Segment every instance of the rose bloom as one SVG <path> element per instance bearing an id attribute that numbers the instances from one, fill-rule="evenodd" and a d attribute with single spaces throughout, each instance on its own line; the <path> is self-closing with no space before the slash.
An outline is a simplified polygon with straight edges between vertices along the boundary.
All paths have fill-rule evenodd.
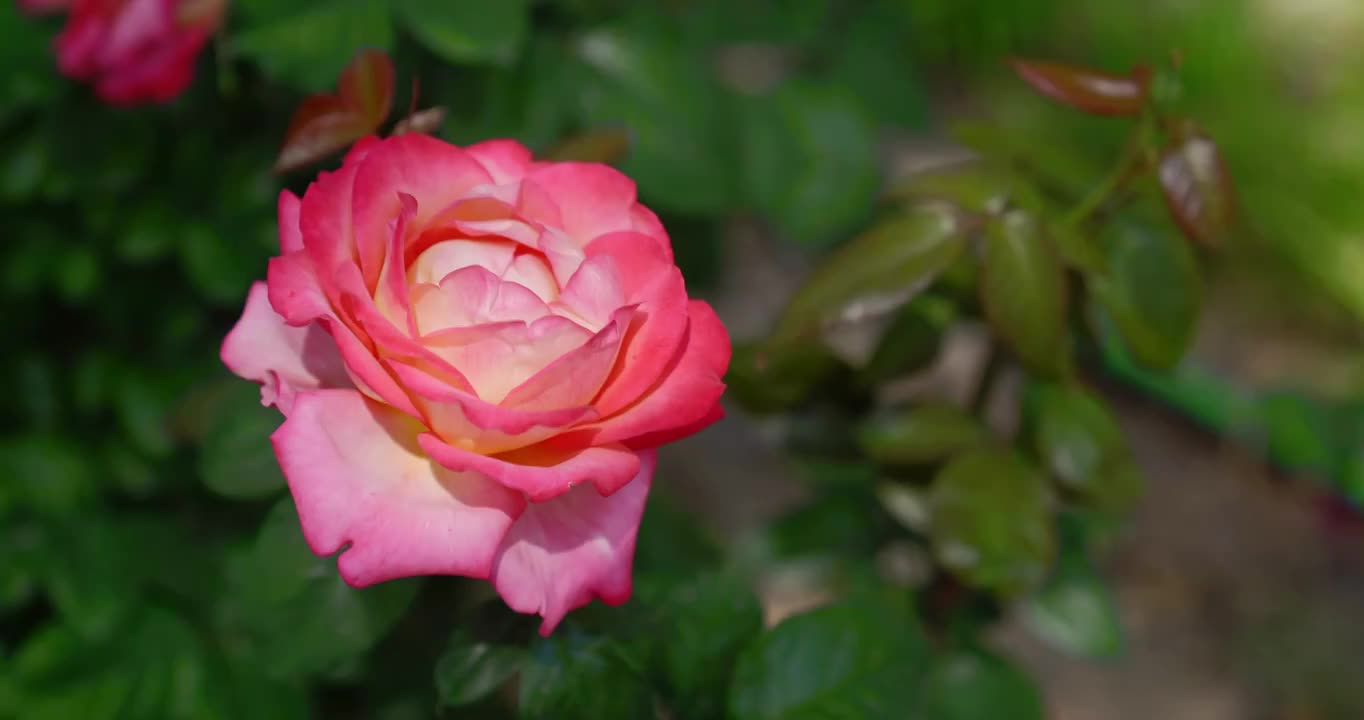
<path id="1" fill-rule="evenodd" d="M 236 375 L 262 383 L 263 403 L 276 405 L 286 418 L 271 440 L 296 504 L 306 540 L 317 555 L 335 554 L 344 580 L 356 588 L 404 576 L 447 574 L 489 579 L 511 609 L 543 615 L 542 634 L 594 597 L 615 605 L 629 598 L 636 535 L 660 445 L 687 436 L 718 420 L 730 347 L 726 331 L 707 303 L 689 299 L 667 235 L 655 215 L 637 202 L 634 182 L 601 164 L 533 162 L 530 152 L 513 141 L 490 141 L 462 149 L 425 135 L 407 134 L 358 142 L 336 172 L 322 173 L 300 199 L 286 191 L 279 199 L 281 255 L 270 261 L 267 280 L 252 287 L 241 319 L 222 344 L 222 360 Z"/>
<path id="2" fill-rule="evenodd" d="M 197 56 L 222 20 L 224 0 L 19 0 L 20 7 L 31 12 L 46 12 L 69 9 L 69 17 L 56 42 L 59 69 L 70 77 L 92 83 L 101 99 L 113 104 L 168 101 L 182 92 L 192 79 Z"/>

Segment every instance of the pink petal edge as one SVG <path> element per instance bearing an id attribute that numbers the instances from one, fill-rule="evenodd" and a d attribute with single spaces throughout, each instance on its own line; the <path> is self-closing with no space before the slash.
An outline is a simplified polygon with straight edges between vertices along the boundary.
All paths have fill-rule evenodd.
<path id="1" fill-rule="evenodd" d="M 422 426 L 413 420 L 352 390 L 323 390 L 299 393 L 292 413 L 271 439 L 298 509 L 305 539 L 314 553 L 325 557 L 345 548 L 337 560 L 342 579 L 357 588 L 401 577 L 437 574 L 487 578 L 500 543 L 525 506 L 520 495 L 476 473 L 453 473 L 433 463 L 415 443 Z"/>
<path id="2" fill-rule="evenodd" d="M 266 282 L 255 282 L 249 291 L 242 316 L 222 342 L 220 359 L 237 376 L 260 383 L 262 405 L 276 405 L 285 416 L 290 413 L 297 391 L 327 387 L 344 388 L 351 386 L 344 364 L 334 342 L 320 326 L 313 324 L 303 327 L 291 326 L 270 306 Z"/>
<path id="3" fill-rule="evenodd" d="M 502 542 L 490 577 L 503 600 L 516 612 L 540 614 L 543 618 L 539 634 L 547 637 L 569 612 L 590 602 L 595 597 L 612 606 L 626 602 L 632 593 L 632 568 L 637 535 L 656 464 L 656 452 L 639 452 L 639 473 L 616 493 L 605 497 L 590 487 L 579 487 L 548 502 L 529 505 Z"/>

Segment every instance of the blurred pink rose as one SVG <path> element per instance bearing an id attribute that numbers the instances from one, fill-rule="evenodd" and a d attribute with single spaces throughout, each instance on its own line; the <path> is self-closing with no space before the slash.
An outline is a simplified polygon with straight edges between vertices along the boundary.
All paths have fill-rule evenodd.
<path id="1" fill-rule="evenodd" d="M 222 360 L 239 376 L 261 382 L 263 401 L 279 408 L 287 418 L 272 438 L 311 548 L 321 556 L 338 552 L 341 576 L 357 587 L 405 576 L 443 574 L 488 578 L 512 609 L 542 615 L 546 635 L 569 611 L 597 598 L 617 604 L 629 597 L 635 537 L 655 467 L 655 448 L 718 421 L 730 346 L 726 331 L 708 305 L 688 298 L 667 235 L 655 215 L 637 202 L 633 181 L 600 164 L 533 162 L 529 151 L 513 141 L 491 141 L 462 149 L 422 134 L 405 135 L 360 141 L 336 172 L 321 174 L 301 199 L 285 191 L 279 200 L 282 255 L 271 260 L 267 282 L 252 287 L 242 318 L 223 343 Z"/>
<path id="2" fill-rule="evenodd" d="M 196 57 L 221 22 L 224 0 L 20 0 L 20 7 L 31 12 L 45 12 L 69 8 L 69 17 L 56 42 L 59 69 L 68 76 L 92 83 L 101 99 L 114 104 L 168 101 L 184 90 L 192 79 Z"/>

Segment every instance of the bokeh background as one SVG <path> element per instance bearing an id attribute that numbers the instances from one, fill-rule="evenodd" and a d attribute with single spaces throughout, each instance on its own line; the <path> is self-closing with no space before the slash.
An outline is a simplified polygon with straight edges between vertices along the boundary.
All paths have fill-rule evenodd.
<path id="1" fill-rule="evenodd" d="M 619 164 L 669 229 L 691 293 L 711 300 L 737 340 L 761 338 L 818 260 L 872 220 L 882 191 L 912 173 L 984 152 L 1019 156 L 1077 189 L 1099 182 L 1123 142 L 1125 123 L 1069 111 L 1034 94 L 1004 63 L 1013 54 L 1118 70 L 1181 56 L 1181 106 L 1217 140 L 1235 183 L 1243 224 L 1201 263 L 1205 276 L 1196 338 L 1179 368 L 1156 374 L 1092 356 L 1083 369 L 1114 407 L 1148 488 L 1100 558 L 1113 606 L 1067 605 L 1073 626 L 1040 631 L 1025 613 L 1005 612 L 992 641 L 1040 685 L 1049 719 L 1311 720 L 1364 718 L 1364 528 L 1354 510 L 1364 490 L 1364 9 L 1349 0 L 1216 0 L 1131 3 L 1060 0 L 521 0 L 511 1 L 235 0 L 188 93 L 166 106 L 111 109 L 56 73 L 49 44 L 61 21 L 26 17 L 0 3 L 0 315 L 3 325 L 0 420 L 0 718 L 161 717 L 429 717 L 431 664 L 445 639 L 451 588 L 394 583 L 355 599 L 322 560 L 270 551 L 260 531 L 290 533 L 288 523 L 267 522 L 283 483 L 264 439 L 279 420 L 218 363 L 218 345 L 277 245 L 274 206 L 279 188 L 302 189 L 316 168 L 281 176 L 270 172 L 292 110 L 305 94 L 328 91 L 357 48 L 378 47 L 394 56 L 404 108 L 411 78 L 420 79 L 419 105 L 448 109 L 440 135 L 457 143 L 512 136 L 545 153 L 572 142 L 629 140 Z M 754 417 L 735 404 L 725 422 L 665 451 L 646 528 L 698 524 L 730 552 L 760 554 L 789 539 L 811 557 L 858 538 L 859 516 L 804 515 L 798 532 L 777 522 L 811 496 L 811 468 L 779 441 L 795 420 Z M 827 578 L 808 563 L 789 563 L 754 576 L 769 623 L 828 599 Z M 973 371 L 971 332 L 947 339 L 931 380 L 951 392 Z M 639 562 L 656 566 L 688 563 L 686 543 L 656 529 Z M 802 537 L 772 540 L 773 523 Z"/>

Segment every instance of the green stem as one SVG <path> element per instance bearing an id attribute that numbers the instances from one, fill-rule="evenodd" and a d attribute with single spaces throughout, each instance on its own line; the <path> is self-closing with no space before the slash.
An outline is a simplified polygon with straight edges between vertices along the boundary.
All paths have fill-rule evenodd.
<path id="1" fill-rule="evenodd" d="M 1065 227 L 1074 228 L 1084 222 L 1121 189 L 1131 177 L 1133 168 L 1143 160 L 1143 150 L 1145 138 L 1148 127 L 1152 121 L 1152 116 L 1147 112 L 1130 132 L 1120 157 L 1100 183 L 1096 186 L 1060 220 L 1060 224 Z"/>

